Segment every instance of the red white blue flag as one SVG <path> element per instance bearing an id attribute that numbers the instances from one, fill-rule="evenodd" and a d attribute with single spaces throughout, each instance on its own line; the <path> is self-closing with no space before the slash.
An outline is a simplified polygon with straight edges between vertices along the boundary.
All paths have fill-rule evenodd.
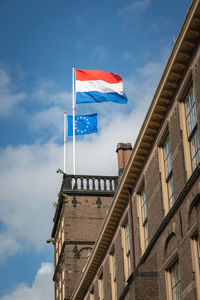
<path id="1" fill-rule="evenodd" d="M 127 97 L 123 89 L 123 82 L 122 78 L 118 75 L 99 70 L 75 70 L 76 78 L 76 104 L 85 103 L 93 103 L 110 102 L 114 102 L 123 104 L 127 104 Z"/>

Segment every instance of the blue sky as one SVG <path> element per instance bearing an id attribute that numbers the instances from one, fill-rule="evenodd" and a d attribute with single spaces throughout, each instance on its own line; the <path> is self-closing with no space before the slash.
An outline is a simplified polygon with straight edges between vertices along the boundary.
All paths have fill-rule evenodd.
<path id="1" fill-rule="evenodd" d="M 40 300 L 53 299 L 53 248 L 45 243 L 51 233 L 54 210 L 52 203 L 56 201 L 62 178 L 55 172 L 57 168 L 63 168 L 63 112 L 72 113 L 71 97 L 72 79 L 72 66 L 75 65 L 77 69 L 98 69 L 116 73 L 123 77 L 125 90 L 129 100 L 127 105 L 109 103 L 81 105 L 77 106 L 77 113 L 98 113 L 99 133 L 77 138 L 77 172 L 83 174 L 105 174 L 115 175 L 117 171 L 117 160 L 115 150 L 118 142 L 134 142 L 171 51 L 191 1 L 187 0 L 170 0 L 166 1 L 152 0 L 92 0 L 79 1 L 63 0 L 0 0 L 0 155 L 1 170 L 0 175 L 1 200 L 0 221 L 0 283 L 0 300 L 21 299 L 36 299 Z M 72 150 L 71 139 L 67 141 L 67 172 L 72 173 Z"/>

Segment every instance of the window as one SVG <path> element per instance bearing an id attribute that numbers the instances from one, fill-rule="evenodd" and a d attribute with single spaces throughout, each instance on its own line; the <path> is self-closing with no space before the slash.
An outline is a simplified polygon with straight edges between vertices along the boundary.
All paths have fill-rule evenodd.
<path id="1" fill-rule="evenodd" d="M 196 105 L 195 100 L 193 86 L 191 86 L 187 95 L 184 102 L 185 110 L 186 127 L 187 133 L 187 139 L 189 143 L 190 147 L 190 151 L 191 163 L 192 170 L 193 172 L 198 164 L 199 164 L 200 160 L 200 154 L 199 139 L 197 127 Z"/>
<path id="2" fill-rule="evenodd" d="M 163 150 L 163 157 L 164 167 L 165 181 L 167 188 L 167 192 L 169 208 L 170 210 L 174 203 L 174 183 L 172 169 L 171 151 L 170 146 L 169 136 L 168 134 L 162 146 Z"/>
<path id="3" fill-rule="evenodd" d="M 124 268 L 125 280 L 127 280 L 131 273 L 131 265 L 130 248 L 130 230 L 129 228 L 128 217 L 122 228 L 122 240 L 123 248 L 124 264 Z"/>
<path id="4" fill-rule="evenodd" d="M 144 248 L 144 251 L 147 247 L 149 242 L 148 235 L 148 229 L 147 214 L 147 210 L 146 195 L 144 187 L 143 188 L 140 194 L 140 198 L 141 212 L 142 223 L 143 231 Z"/>
<path id="5" fill-rule="evenodd" d="M 128 222 L 128 219 L 125 225 L 125 252 L 127 264 L 128 276 L 131 274 L 131 265 L 130 250 L 130 230 Z"/>
<path id="6" fill-rule="evenodd" d="M 62 278 L 62 296 L 63 298 L 62 299 L 66 298 L 65 297 L 65 270 L 63 266 L 61 278 Z"/>
<path id="7" fill-rule="evenodd" d="M 197 247 L 197 252 L 198 262 L 198 266 L 200 270 L 200 247 L 199 236 L 197 235 L 195 239 Z"/>
<path id="8" fill-rule="evenodd" d="M 199 235 L 195 235 L 193 239 L 191 240 L 192 244 L 192 256 L 193 266 L 193 270 L 195 274 L 196 289 L 197 295 L 197 299 L 200 300 L 200 246 Z"/>
<path id="9" fill-rule="evenodd" d="M 99 292 L 99 300 L 104 300 L 104 287 L 103 276 L 103 272 L 102 272 L 99 278 L 98 283 L 99 283 L 98 286 L 99 290 L 98 288 Z"/>
<path id="10" fill-rule="evenodd" d="M 91 292 L 90 290 L 89 298 L 90 300 L 94 300 L 94 288 L 92 288 Z"/>
<path id="11" fill-rule="evenodd" d="M 170 288 L 169 299 L 172 300 L 181 300 L 181 283 L 180 270 L 179 263 L 178 261 L 169 269 L 170 281 Z"/>
<path id="12" fill-rule="evenodd" d="M 112 300 L 116 300 L 117 298 L 117 292 L 116 275 L 116 258 L 114 248 L 112 252 L 110 255 L 110 265 L 111 281 L 112 296 Z"/>

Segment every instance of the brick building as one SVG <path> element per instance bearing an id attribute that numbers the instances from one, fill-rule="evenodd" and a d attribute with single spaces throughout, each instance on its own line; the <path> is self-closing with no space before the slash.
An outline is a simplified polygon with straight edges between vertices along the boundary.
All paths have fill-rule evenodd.
<path id="1" fill-rule="evenodd" d="M 129 144 L 118 144 L 117 150 L 119 170 L 118 185 L 116 177 L 80 176 L 64 175 L 54 220 L 53 234 L 55 253 L 55 300 L 77 300 L 131 300 L 155 300 L 200 299 L 200 142 L 200 0 L 193 0 L 166 66 L 132 151 Z"/>

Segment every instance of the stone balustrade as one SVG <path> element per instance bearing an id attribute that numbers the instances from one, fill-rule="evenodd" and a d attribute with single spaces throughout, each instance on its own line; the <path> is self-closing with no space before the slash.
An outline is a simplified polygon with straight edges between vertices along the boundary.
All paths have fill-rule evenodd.
<path id="1" fill-rule="evenodd" d="M 116 176 L 102 176 L 84 175 L 80 175 L 64 174 L 63 177 L 63 181 L 61 189 L 62 192 L 85 192 L 106 193 L 110 193 L 110 192 L 114 193 L 117 187 L 118 181 L 118 177 Z"/>

